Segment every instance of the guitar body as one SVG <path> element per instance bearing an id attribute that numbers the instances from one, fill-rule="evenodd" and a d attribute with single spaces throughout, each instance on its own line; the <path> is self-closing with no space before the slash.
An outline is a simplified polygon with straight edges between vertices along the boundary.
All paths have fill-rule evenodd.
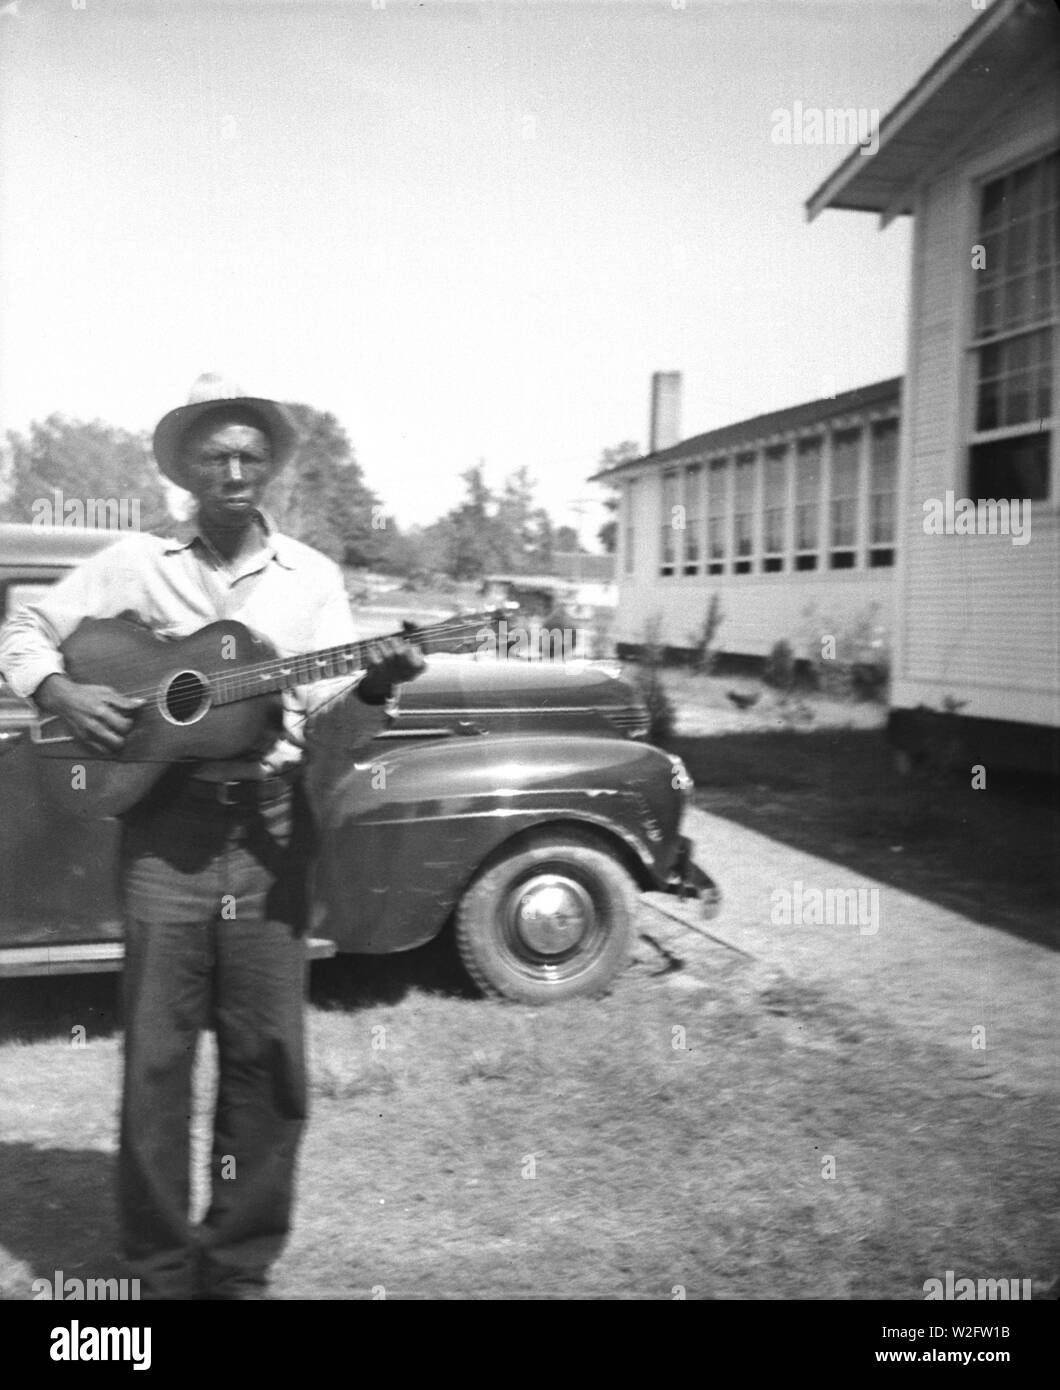
<path id="1" fill-rule="evenodd" d="M 276 658 L 275 648 L 235 620 L 218 620 L 185 639 L 162 640 L 145 627 L 124 619 L 85 619 L 61 647 L 68 675 L 83 683 L 108 685 L 120 693 L 138 695 L 145 701 L 119 754 L 107 754 L 75 740 L 46 741 L 67 731 L 60 720 L 51 721 L 36 746 L 48 795 L 72 815 L 97 817 L 119 815 L 136 804 L 175 761 L 233 758 L 261 746 L 280 719 L 281 697 L 274 692 L 215 705 L 210 673 L 224 677 Z"/>
<path id="2" fill-rule="evenodd" d="M 374 641 L 348 643 L 291 657 L 279 657 L 272 645 L 235 620 L 219 620 L 182 639 L 164 640 L 137 622 L 116 618 L 83 620 L 61 648 L 69 676 L 82 683 L 103 685 L 144 700 L 120 754 L 107 754 L 74 739 L 59 717 L 41 719 L 32 741 L 41 758 L 42 780 L 51 800 L 76 818 L 116 816 L 136 805 L 173 763 L 234 758 L 263 752 L 281 726 L 283 689 L 352 675 L 368 666 Z M 472 637 L 481 649 L 485 625 L 495 616 L 489 611 L 461 615 L 421 628 L 408 623 L 392 638 L 412 640 L 423 650 L 461 649 Z"/>

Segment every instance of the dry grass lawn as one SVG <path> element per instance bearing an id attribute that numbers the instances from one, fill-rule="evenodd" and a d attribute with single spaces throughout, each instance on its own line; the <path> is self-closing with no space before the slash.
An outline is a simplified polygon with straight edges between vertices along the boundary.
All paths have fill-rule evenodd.
<path id="1" fill-rule="evenodd" d="M 700 939 L 693 969 L 673 970 L 648 946 L 608 998 L 534 1010 L 474 998 L 446 940 L 402 958 L 317 963 L 310 1012 L 313 1111 L 303 1151 L 295 1234 L 275 1276 L 282 1298 L 670 1298 L 868 1299 L 922 1300 L 924 1281 L 946 1273 L 1034 1279 L 1036 1294 L 1057 1290 L 1060 1200 L 1051 1095 L 1003 1084 L 950 1049 L 904 1031 L 893 1010 L 856 1009 Z M 1056 867 L 1048 848 L 1058 823 L 1054 799 L 991 779 L 989 795 L 947 778 L 897 779 L 870 706 L 847 728 L 817 705 L 812 726 L 777 731 L 768 696 L 746 717 L 725 704 L 724 681 L 689 685 L 677 747 L 692 769 L 701 805 L 771 836 L 1039 942 L 1055 940 Z M 112 1194 L 121 1045 L 114 978 L 0 981 L 0 1099 L 5 1121 L 0 1151 L 0 1295 L 25 1300 L 35 1277 L 119 1274 Z M 202 1050 L 195 1126 L 205 1135 L 211 1096 L 211 1050 Z M 731 716 L 737 727 L 724 737 L 703 737 Z M 86 1047 L 70 1045 L 76 1027 L 86 1029 Z M 659 921 L 646 906 L 644 930 Z"/>
<path id="2" fill-rule="evenodd" d="M 952 1269 L 1032 1277 L 1042 1289 L 1054 1278 L 1060 1187 L 1053 1149 L 1040 1124 L 1041 1096 L 997 1090 L 977 1076 L 957 1074 L 950 1056 L 902 1036 L 884 1016 L 858 1015 L 718 948 L 711 971 L 698 979 L 663 973 L 647 954 L 607 999 L 532 1010 L 422 989 L 412 961 L 404 988 L 367 1002 L 355 960 L 330 964 L 311 1015 L 313 1114 L 303 1154 L 296 1233 L 277 1273 L 276 1293 L 285 1298 L 425 1297 L 430 1298 L 671 1298 L 677 1285 L 691 1298 L 922 1298 L 923 1281 Z M 0 1188 L 5 1219 L 0 1284 L 6 1298 L 27 1298 L 31 1279 L 57 1268 L 84 1277 L 118 1272 L 110 1188 L 120 1044 L 107 1019 L 106 985 L 95 981 L 102 1031 L 79 1050 L 68 1043 L 77 995 L 42 982 L 20 986 L 52 997 L 43 1036 L 38 1006 L 33 1040 L 0 1046 L 6 1130 Z M 201 1071 L 199 1127 L 210 1087 L 208 1053 Z"/>

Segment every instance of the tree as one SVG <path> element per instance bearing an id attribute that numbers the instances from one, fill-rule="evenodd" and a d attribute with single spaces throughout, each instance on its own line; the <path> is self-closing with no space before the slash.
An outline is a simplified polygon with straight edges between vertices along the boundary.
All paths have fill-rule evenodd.
<path id="1" fill-rule="evenodd" d="M 534 508 L 532 515 L 531 541 L 526 557 L 529 568 L 536 573 L 549 573 L 553 568 L 555 551 L 560 548 L 556 543 L 554 526 L 550 516 L 543 507 Z"/>
<path id="2" fill-rule="evenodd" d="M 381 503 L 365 482 L 348 436 L 334 415 L 300 403 L 287 405 L 299 427 L 301 438 L 294 457 L 271 484 L 264 502 L 280 530 L 345 564 L 367 566 L 377 563 L 386 551 L 385 531 L 393 520 L 386 517 Z"/>
<path id="3" fill-rule="evenodd" d="M 52 505 L 57 488 L 67 503 L 97 499 L 128 499 L 138 503 L 139 530 L 168 530 L 172 520 L 147 434 L 136 434 L 100 421 L 86 423 L 55 414 L 30 426 L 28 437 L 9 433 L 5 472 L 10 491 L 0 508 L 0 519 L 27 522 L 40 518 Z M 264 503 L 280 530 L 342 562 L 369 566 L 387 552 L 386 530 L 394 525 L 366 483 L 347 434 L 333 415 L 303 404 L 289 404 L 302 436 L 295 454 L 270 485 Z"/>
<path id="4" fill-rule="evenodd" d="M 426 577 L 418 528 L 412 528 L 407 532 L 402 530 L 392 516 L 384 516 L 384 524 L 376 533 L 378 544 L 378 553 L 374 561 L 374 568 L 387 574 L 422 578 Z"/>
<path id="5" fill-rule="evenodd" d="M 616 445 L 606 447 L 602 450 L 599 463 L 599 471 L 604 471 L 641 457 L 641 449 L 637 441 L 625 440 Z"/>
<path id="6" fill-rule="evenodd" d="M 394 571 L 416 578 L 428 578 L 438 574 L 447 573 L 448 555 L 448 536 L 443 522 L 436 522 L 426 526 L 412 526 L 402 537 L 408 555 L 399 555 L 396 564 L 402 566 Z"/>
<path id="7" fill-rule="evenodd" d="M 523 570 L 527 568 L 526 561 L 535 548 L 535 511 L 533 503 L 533 483 L 526 468 L 522 467 L 505 478 L 501 494 L 497 502 L 495 514 L 495 542 L 501 567 L 506 570 Z"/>
<path id="8" fill-rule="evenodd" d="M 10 490 L 0 509 L 0 519 L 18 522 L 51 520 L 58 524 L 76 517 L 76 524 L 111 524 L 134 525 L 145 532 L 166 527 L 171 520 L 157 466 L 153 461 L 146 434 L 134 433 L 99 421 L 83 422 L 55 412 L 42 422 L 32 422 L 27 436 L 9 431 L 6 477 Z M 111 502 L 122 504 L 111 509 L 104 505 Z"/>
<path id="9" fill-rule="evenodd" d="M 481 460 L 461 475 L 467 490 L 467 497 L 439 523 L 445 546 L 447 572 L 455 579 L 475 579 L 504 562 L 497 541 L 495 519 L 496 502 L 484 478 L 484 464 Z"/>
<path id="10" fill-rule="evenodd" d="M 532 573 L 551 567 L 554 547 L 552 520 L 544 509 L 533 504 L 534 481 L 524 467 L 505 477 L 499 496 L 486 483 L 482 460 L 461 475 L 466 487 L 465 499 L 434 524 L 418 534 L 419 551 L 424 560 L 441 550 L 445 572 L 455 579 L 476 579 L 491 571 Z"/>
<path id="11" fill-rule="evenodd" d="M 563 553 L 572 553 L 577 552 L 586 553 L 584 548 L 581 544 L 577 530 L 569 525 L 562 525 L 555 530 L 555 551 Z"/>
<path id="12" fill-rule="evenodd" d="M 466 489 L 464 499 L 440 519 L 427 527 L 411 529 L 407 537 L 395 538 L 388 562 L 395 573 L 420 574 L 440 569 L 456 580 L 477 579 L 492 571 L 527 575 L 551 572 L 556 550 L 581 550 L 576 533 L 571 527 L 556 528 L 546 509 L 534 504 L 534 480 L 524 466 L 505 477 L 498 495 L 487 484 L 482 460 L 461 474 Z"/>
<path id="13" fill-rule="evenodd" d="M 604 471 L 641 456 L 641 450 L 637 441 L 625 440 L 614 446 L 605 447 L 600 455 L 599 470 Z M 598 529 L 597 536 L 605 553 L 614 554 L 617 547 L 617 518 L 613 516 Z M 619 498 L 616 491 L 605 499 L 604 505 L 610 513 L 617 513 L 619 505 Z M 604 485 L 614 488 L 613 482 Z"/>

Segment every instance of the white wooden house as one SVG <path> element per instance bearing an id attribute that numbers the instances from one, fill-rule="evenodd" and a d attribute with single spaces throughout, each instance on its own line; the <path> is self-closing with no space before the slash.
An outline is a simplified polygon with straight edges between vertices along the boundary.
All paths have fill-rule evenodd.
<path id="1" fill-rule="evenodd" d="M 829 208 L 876 212 L 885 226 L 898 215 L 913 216 L 912 290 L 901 432 L 892 726 L 899 739 L 916 738 L 917 710 L 959 711 L 962 737 L 971 756 L 1055 770 L 1060 709 L 1060 434 L 1056 422 L 1060 387 L 1060 18 L 1051 0 L 995 0 L 881 122 L 876 153 L 853 152 L 807 201 L 810 218 Z"/>
<path id="2" fill-rule="evenodd" d="M 901 378 L 895 378 L 738 422 L 679 442 L 671 437 L 677 433 L 679 374 L 657 373 L 653 382 L 650 453 L 594 475 L 620 492 L 617 538 L 618 601 L 613 635 L 620 654 L 639 648 L 650 637 L 675 653 L 693 649 L 713 598 L 717 598 L 721 620 L 714 643 L 716 652 L 764 658 L 778 641 L 789 641 L 799 657 L 819 656 L 830 638 L 838 660 L 866 659 L 870 644 L 886 645 L 891 625 L 896 551 L 895 504 Z"/>

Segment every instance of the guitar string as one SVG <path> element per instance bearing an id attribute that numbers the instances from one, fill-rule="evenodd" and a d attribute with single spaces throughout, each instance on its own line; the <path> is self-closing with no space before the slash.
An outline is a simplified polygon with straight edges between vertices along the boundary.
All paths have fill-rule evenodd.
<path id="1" fill-rule="evenodd" d="M 313 660 L 316 665 L 326 664 L 319 659 L 326 653 L 352 653 L 362 648 L 367 649 L 376 642 L 388 640 L 384 637 L 366 639 L 350 644 L 343 644 L 323 649 L 321 653 L 307 653 L 288 658 L 272 658 L 268 661 L 241 667 L 237 671 L 212 673 L 207 679 L 237 683 L 243 682 L 254 675 L 274 674 L 288 674 L 291 666 L 307 660 Z M 418 639 L 428 641 L 441 639 L 446 635 L 465 631 L 473 627 L 482 625 L 482 620 L 472 617 L 462 620 L 448 620 L 444 623 L 425 628 L 418 629 L 413 634 L 397 633 L 389 636 L 410 640 L 414 646 Z M 340 678 L 351 673 L 344 670 L 329 678 Z M 350 660 L 348 656 L 342 656 L 342 660 Z"/>
<path id="2" fill-rule="evenodd" d="M 237 682 L 253 675 L 289 673 L 289 668 L 306 659 L 316 659 L 316 653 L 304 653 L 289 657 L 277 657 L 261 663 L 251 663 L 234 671 L 220 671 L 209 674 L 206 679 L 212 682 Z M 475 626 L 477 618 L 458 621 L 449 621 L 432 627 L 418 629 L 412 634 L 398 633 L 391 636 L 405 638 L 416 644 L 417 640 L 437 640 Z M 351 653 L 360 648 L 368 649 L 373 643 L 388 639 L 381 637 L 322 649 L 322 653 Z M 132 695 L 152 693 L 157 687 L 153 686 L 124 693 Z M 340 678 L 351 673 L 343 671 L 330 678 Z"/>
<path id="3" fill-rule="evenodd" d="M 456 616 L 442 623 L 418 629 L 413 633 L 393 635 L 429 641 L 443 639 L 445 634 L 467 631 L 494 615 L 487 612 L 480 617 L 476 615 Z M 335 700 L 351 692 L 351 686 L 334 691 L 312 709 L 303 712 L 287 709 L 285 713 L 290 721 L 302 724 L 325 709 Z M 200 762 L 202 758 L 170 758 L 164 759 L 136 758 L 139 763 L 167 763 Z M 289 664 L 289 659 L 275 658 L 266 663 L 259 663 L 243 670 L 265 669 Z M 352 648 L 371 646 L 372 642 L 386 639 L 366 639 L 360 642 L 323 650 L 328 651 L 348 651 Z M 154 686 L 137 691 L 121 692 L 131 696 L 150 696 L 158 687 Z M 351 673 L 347 671 L 323 679 L 347 680 Z M 230 680 L 238 673 L 217 673 L 217 678 Z M 78 756 L 92 760 L 92 754 L 84 752 Z M 285 733 L 302 732 L 292 730 L 285 725 Z M 299 744 L 296 737 L 295 746 L 305 746 Z"/>
<path id="4" fill-rule="evenodd" d="M 392 634 L 411 641 L 415 645 L 417 641 L 442 641 L 447 634 L 466 633 L 477 625 L 481 625 L 495 615 L 487 610 L 480 614 L 456 615 L 439 624 L 417 629 L 410 633 Z M 224 680 L 230 681 L 251 671 L 280 670 L 299 659 L 295 658 L 274 658 L 269 661 L 249 666 L 238 673 L 217 673 L 207 677 L 207 681 Z M 288 720 L 302 724 L 325 709 L 335 700 L 352 692 L 353 687 L 345 687 L 334 692 L 309 710 L 303 712 L 288 709 L 284 712 Z M 373 642 L 387 639 L 378 638 L 322 649 L 326 652 L 342 652 L 371 646 Z M 165 763 L 202 762 L 201 758 L 178 758 L 161 759 L 137 758 L 138 763 Z M 121 693 L 134 697 L 153 695 L 158 685 Z M 284 735 L 295 733 L 294 746 L 304 748 L 297 737 L 301 730 L 292 730 L 285 724 Z M 346 671 L 322 679 L 344 680 L 349 678 L 352 672 Z M 80 757 L 92 759 L 91 753 L 80 753 Z M 315 681 L 297 682 L 293 684 L 315 684 Z M 302 659 L 312 654 L 302 654 Z"/>
<path id="5" fill-rule="evenodd" d="M 284 708 L 284 721 L 277 740 L 285 739 L 304 754 L 309 752 L 309 747 L 305 740 L 301 726 L 319 714 L 337 700 L 351 694 L 356 687 L 352 686 L 344 686 L 316 703 L 313 708 L 300 711 Z M 181 757 L 170 761 L 177 763 L 200 763 L 204 759 Z M 171 760 L 147 759 L 135 761 L 168 762 Z M 333 678 L 339 680 L 345 680 L 349 678 L 341 676 Z"/>
<path id="6" fill-rule="evenodd" d="M 351 693 L 356 687 L 347 686 L 333 692 L 317 703 L 313 708 L 302 711 L 288 709 L 284 710 L 285 721 L 278 737 L 286 739 L 303 752 L 308 752 L 308 745 L 303 741 L 301 728 L 291 729 L 287 721 L 300 725 L 315 717 L 335 701 Z M 205 760 L 201 757 L 178 756 L 164 758 L 135 757 L 130 763 L 154 765 L 199 764 Z M 98 761 L 113 762 L 111 754 L 79 752 L 77 756 L 80 761 Z M 340 676 L 332 679 L 345 680 L 349 677 Z"/>
<path id="7" fill-rule="evenodd" d="M 205 678 L 213 684 L 227 683 L 237 686 L 252 677 L 260 678 L 264 675 L 291 675 L 291 669 L 301 662 L 312 658 L 317 665 L 325 665 L 313 652 L 288 657 L 270 658 L 267 662 L 252 663 L 235 671 L 220 671 L 211 673 Z M 441 624 L 431 629 L 420 629 L 414 634 L 393 634 L 396 638 L 409 636 L 414 643 L 417 639 L 430 641 L 442 639 L 446 634 L 454 633 L 474 624 Z M 358 648 L 369 648 L 373 643 L 388 639 L 381 637 L 323 649 L 321 653 L 348 654 L 341 658 L 349 662 Z M 121 693 L 135 696 L 153 693 L 157 685 Z M 324 678 L 338 679 L 350 674 L 349 669 Z M 307 680 L 293 682 L 297 684 L 313 683 Z M 315 674 L 307 671 L 307 676 Z"/>
<path id="8" fill-rule="evenodd" d="M 279 737 L 287 739 L 304 753 L 308 751 L 308 745 L 304 742 L 300 725 L 315 717 L 337 700 L 351 694 L 356 687 L 346 685 L 334 691 L 309 709 L 302 711 L 285 708 L 284 721 Z M 176 757 L 158 758 L 138 757 L 129 761 L 141 764 L 171 765 L 188 763 L 197 764 L 204 761 L 202 757 Z M 83 761 L 113 761 L 111 755 L 79 752 L 77 757 Z M 340 675 L 331 679 L 348 681 L 349 675 Z M 298 724 L 298 728 L 290 728 L 291 724 Z"/>
<path id="9" fill-rule="evenodd" d="M 311 652 L 288 658 L 272 658 L 267 662 L 253 663 L 234 672 L 217 672 L 207 675 L 206 680 L 211 684 L 226 682 L 255 684 L 253 678 L 261 679 L 265 674 L 280 675 L 297 662 L 315 656 Z M 475 625 L 477 620 L 471 618 L 465 622 L 449 622 L 430 628 L 422 628 L 411 634 L 400 633 L 391 635 L 409 640 L 414 645 L 423 640 L 432 641 L 443 640 L 446 634 L 455 634 Z M 322 649 L 326 653 L 350 652 L 358 648 L 368 648 L 376 641 L 383 641 L 387 638 L 378 638 Z M 158 688 L 157 684 L 118 693 L 135 698 L 145 698 L 155 693 Z M 321 679 L 340 679 L 351 674 L 351 671 L 342 671 Z M 313 681 L 295 681 L 294 684 L 307 684 Z"/>

